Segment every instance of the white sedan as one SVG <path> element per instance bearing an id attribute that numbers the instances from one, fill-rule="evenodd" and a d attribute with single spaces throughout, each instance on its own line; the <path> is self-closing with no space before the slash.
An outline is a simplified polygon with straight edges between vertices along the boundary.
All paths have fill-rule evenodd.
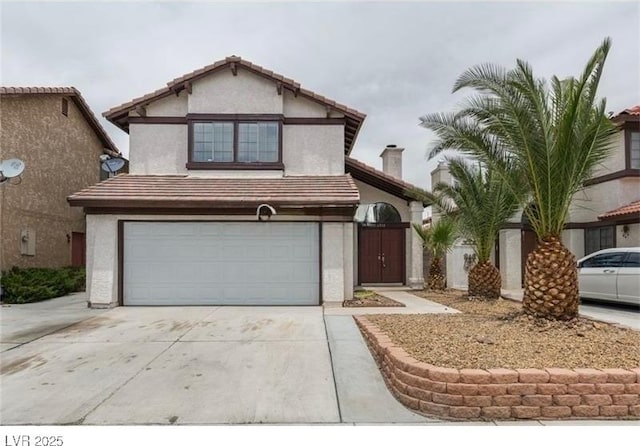
<path id="1" fill-rule="evenodd" d="M 614 248 L 597 251 L 579 260 L 578 265 L 579 293 L 582 298 L 640 305 L 640 246 L 630 248 Z"/>

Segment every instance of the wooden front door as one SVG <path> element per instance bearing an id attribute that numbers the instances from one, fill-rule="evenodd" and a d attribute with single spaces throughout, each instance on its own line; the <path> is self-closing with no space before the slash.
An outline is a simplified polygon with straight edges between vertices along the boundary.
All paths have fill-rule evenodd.
<path id="1" fill-rule="evenodd" d="M 86 245 L 85 234 L 77 232 L 72 232 L 72 266 L 77 267 L 84 267 L 86 262 L 86 255 L 85 257 Z"/>
<path id="2" fill-rule="evenodd" d="M 359 283 L 404 283 L 405 267 L 405 227 L 375 227 L 359 226 L 358 250 L 359 254 Z"/>

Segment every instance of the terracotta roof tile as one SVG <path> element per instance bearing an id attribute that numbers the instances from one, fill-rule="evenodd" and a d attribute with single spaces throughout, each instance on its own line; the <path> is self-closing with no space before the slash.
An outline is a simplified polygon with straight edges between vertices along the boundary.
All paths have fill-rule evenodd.
<path id="1" fill-rule="evenodd" d="M 628 204 L 611 211 L 605 213 L 597 217 L 601 220 L 612 219 L 618 217 L 625 216 L 640 215 L 640 200 L 637 200 Z"/>
<path id="2" fill-rule="evenodd" d="M 639 105 L 626 109 L 619 114 L 626 114 L 636 116 L 640 116 L 640 105 Z"/>
<path id="3" fill-rule="evenodd" d="M 105 147 L 105 152 L 113 156 L 121 156 L 120 152 L 115 145 L 99 122 L 87 103 L 82 96 L 79 90 L 74 87 L 0 87 L 0 95 L 17 95 L 40 94 L 62 94 L 70 96 L 74 101 L 89 124 L 93 129 Z"/>
<path id="4" fill-rule="evenodd" d="M 174 175 L 138 175 L 122 174 L 71 195 L 67 199 L 72 206 L 99 207 L 189 207 L 193 208 L 210 207 L 243 207 L 266 203 L 276 206 L 293 206 L 297 207 L 320 206 L 353 206 L 359 202 L 359 192 L 350 175 L 332 176 L 298 176 L 275 178 L 208 178 Z"/>

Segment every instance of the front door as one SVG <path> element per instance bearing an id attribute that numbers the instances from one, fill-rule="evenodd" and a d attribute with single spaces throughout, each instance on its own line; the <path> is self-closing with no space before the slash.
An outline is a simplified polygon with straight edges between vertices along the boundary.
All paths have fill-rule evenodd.
<path id="1" fill-rule="evenodd" d="M 405 267 L 405 227 L 375 227 L 359 226 L 359 240 L 358 244 L 359 258 L 359 283 L 404 283 Z"/>

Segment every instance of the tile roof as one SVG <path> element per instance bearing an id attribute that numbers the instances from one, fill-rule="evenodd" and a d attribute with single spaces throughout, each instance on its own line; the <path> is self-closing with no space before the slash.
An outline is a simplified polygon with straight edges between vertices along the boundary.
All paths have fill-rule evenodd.
<path id="1" fill-rule="evenodd" d="M 18 95 L 41 94 L 62 94 L 71 97 L 79 109 L 86 120 L 104 145 L 105 152 L 112 156 L 121 156 L 121 152 L 117 148 L 97 119 L 87 103 L 82 96 L 79 90 L 74 87 L 0 87 L 0 95 Z"/>
<path id="2" fill-rule="evenodd" d="M 140 106 L 146 105 L 154 101 L 177 93 L 186 88 L 189 83 L 214 72 L 227 68 L 236 69 L 240 67 L 267 78 L 301 96 L 324 105 L 342 113 L 346 116 L 347 124 L 345 131 L 345 147 L 348 153 L 351 149 L 364 119 L 365 114 L 328 98 L 301 87 L 299 83 L 258 65 L 237 56 L 229 56 L 197 70 L 179 77 L 167 83 L 167 86 L 110 109 L 102 114 L 112 123 L 126 131 L 128 125 L 126 121 L 129 112 Z"/>
<path id="3" fill-rule="evenodd" d="M 277 206 L 309 207 L 307 206 L 352 206 L 359 203 L 359 192 L 350 175 L 332 176 L 297 176 L 274 178 L 208 178 L 177 175 L 141 175 L 121 174 L 69 196 L 67 200 L 73 206 L 96 207 L 144 207 L 167 208 L 247 207 L 265 203 Z"/>
<path id="4" fill-rule="evenodd" d="M 640 116 L 640 105 L 636 105 L 636 106 L 624 110 L 619 114 L 626 114 L 636 116 Z"/>
<path id="5" fill-rule="evenodd" d="M 598 216 L 598 219 L 603 220 L 610 219 L 614 219 L 618 217 L 623 217 L 637 215 L 635 216 L 640 216 L 640 199 L 618 208 Z"/>
<path id="6" fill-rule="evenodd" d="M 351 157 L 345 157 L 345 171 L 353 176 L 353 178 L 379 188 L 399 197 L 408 200 L 417 200 L 415 193 L 424 193 L 425 191 L 418 187 L 395 177 L 387 174 Z"/>

